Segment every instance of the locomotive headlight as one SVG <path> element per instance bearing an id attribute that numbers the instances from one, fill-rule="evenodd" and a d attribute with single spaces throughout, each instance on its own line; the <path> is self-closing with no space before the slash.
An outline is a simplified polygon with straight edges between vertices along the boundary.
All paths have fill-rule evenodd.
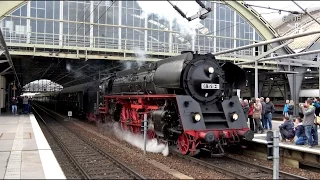
<path id="1" fill-rule="evenodd" d="M 232 116 L 232 119 L 236 121 L 238 118 L 238 114 L 234 113 Z"/>
<path id="2" fill-rule="evenodd" d="M 197 122 L 199 122 L 201 119 L 201 115 L 198 113 L 194 113 L 193 115 L 193 119 Z"/>
<path id="3" fill-rule="evenodd" d="M 210 74 L 214 73 L 214 68 L 212 67 L 208 67 L 208 71 Z"/>

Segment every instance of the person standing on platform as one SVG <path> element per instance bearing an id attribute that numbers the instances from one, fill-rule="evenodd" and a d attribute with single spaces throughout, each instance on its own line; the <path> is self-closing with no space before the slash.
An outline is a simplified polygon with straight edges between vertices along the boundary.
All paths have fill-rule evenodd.
<path id="1" fill-rule="evenodd" d="M 307 138 L 305 134 L 305 130 L 303 125 L 302 120 L 300 117 L 297 117 L 295 121 L 296 126 L 297 125 L 295 129 L 295 135 L 297 138 L 295 142 L 296 145 L 304 145 L 306 142 Z"/>
<path id="2" fill-rule="evenodd" d="M 275 111 L 274 105 L 271 101 L 270 103 L 270 99 L 268 98 L 266 98 L 266 104 L 265 115 L 267 118 L 266 129 L 272 130 L 272 116 Z"/>
<path id="3" fill-rule="evenodd" d="M 289 117 L 288 112 L 289 104 L 289 100 L 286 100 L 286 102 L 284 106 L 283 113 L 283 114 L 285 117 Z"/>
<path id="4" fill-rule="evenodd" d="M 16 98 L 14 97 L 13 97 L 11 102 L 12 110 L 12 114 L 14 115 L 18 115 L 17 112 L 17 103 L 18 103 Z"/>
<path id="5" fill-rule="evenodd" d="M 315 108 L 315 112 L 316 116 L 319 116 L 320 110 L 320 104 L 319 100 L 320 100 L 319 98 L 315 98 L 313 105 L 316 109 Z"/>
<path id="6" fill-rule="evenodd" d="M 29 105 L 28 98 L 26 95 L 23 99 L 23 108 L 24 106 L 23 112 L 27 114 L 28 112 Z"/>
<path id="7" fill-rule="evenodd" d="M 285 116 L 283 119 L 284 123 L 279 126 L 280 132 L 282 138 L 281 142 L 286 142 L 286 140 L 290 140 L 288 141 L 293 142 L 295 135 L 294 129 L 294 125 L 292 121 L 288 118 L 290 117 Z"/>
<path id="8" fill-rule="evenodd" d="M 21 114 L 23 113 L 23 100 L 21 96 L 19 96 L 17 97 L 18 105 L 18 113 Z"/>
<path id="9" fill-rule="evenodd" d="M 312 100 L 308 99 L 305 104 L 307 107 L 306 109 L 302 103 L 301 106 L 300 106 L 302 110 L 304 116 L 303 121 L 303 125 L 305 128 L 305 133 L 307 137 L 307 146 L 310 148 L 312 148 L 314 143 L 313 141 L 312 130 L 313 127 L 315 122 L 315 107 L 311 104 L 313 104 Z"/>
<path id="10" fill-rule="evenodd" d="M 29 114 L 31 112 L 32 106 L 32 97 L 30 97 L 29 100 Z"/>
<path id="11" fill-rule="evenodd" d="M 249 104 L 247 99 L 246 98 L 243 102 L 242 106 L 245 118 L 245 119 L 248 123 L 248 118 L 249 108 Z"/>
<path id="12" fill-rule="evenodd" d="M 265 129 L 268 129 L 266 128 L 267 120 L 265 116 L 266 103 L 264 102 L 264 98 L 262 97 L 261 96 L 260 101 L 262 106 L 261 119 L 262 123 L 262 127 Z"/>
<path id="13" fill-rule="evenodd" d="M 255 131 L 254 128 L 255 130 L 255 124 L 254 123 L 253 116 L 254 106 L 253 108 L 254 103 L 251 99 L 251 102 L 249 104 L 249 110 L 248 114 L 250 126 L 250 130 Z"/>
<path id="14" fill-rule="evenodd" d="M 254 104 L 253 118 L 255 122 L 256 126 L 255 128 L 255 132 L 258 133 L 258 131 L 261 131 L 261 133 L 264 133 L 264 130 L 261 124 L 261 118 L 262 106 L 260 102 L 260 100 L 261 99 L 257 98 L 255 103 Z"/>
<path id="15" fill-rule="evenodd" d="M 294 102 L 295 101 L 291 100 L 288 108 L 288 114 L 290 119 L 292 120 L 294 109 Z"/>

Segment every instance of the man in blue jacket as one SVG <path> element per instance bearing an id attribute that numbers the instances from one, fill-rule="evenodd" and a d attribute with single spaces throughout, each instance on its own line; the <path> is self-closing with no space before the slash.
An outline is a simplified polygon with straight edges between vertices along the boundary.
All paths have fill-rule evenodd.
<path id="1" fill-rule="evenodd" d="M 295 134 L 294 129 L 294 125 L 292 121 L 291 121 L 289 117 L 285 117 L 283 118 L 284 122 L 284 123 L 279 126 L 280 132 L 282 138 L 281 142 L 286 142 L 286 140 L 290 140 L 290 142 L 293 142 Z"/>
<path id="2" fill-rule="evenodd" d="M 302 124 L 302 119 L 299 117 L 297 117 L 295 121 L 295 122 L 297 126 L 295 129 L 295 135 L 297 138 L 296 142 L 294 143 L 297 145 L 304 145 L 306 142 L 307 138 L 305 134 L 305 130 L 303 125 Z"/>
<path id="3" fill-rule="evenodd" d="M 315 98 L 314 103 L 313 101 L 313 106 L 316 108 L 315 111 L 316 116 L 319 116 L 320 110 L 320 104 L 319 100 L 320 100 L 319 98 Z"/>

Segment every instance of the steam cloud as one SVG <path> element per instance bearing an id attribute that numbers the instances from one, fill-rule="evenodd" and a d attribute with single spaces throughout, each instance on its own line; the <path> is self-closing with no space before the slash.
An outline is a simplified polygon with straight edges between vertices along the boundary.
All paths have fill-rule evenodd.
<path id="1" fill-rule="evenodd" d="M 81 70 L 73 70 L 72 65 L 69 63 L 67 63 L 66 66 L 66 70 L 70 73 L 71 72 L 75 79 L 79 78 L 85 75 L 83 73 Z"/>
<path id="2" fill-rule="evenodd" d="M 145 51 L 142 50 L 138 47 L 134 47 L 133 50 L 136 57 L 136 60 L 134 61 L 130 61 L 124 62 L 124 70 L 130 69 L 136 67 L 136 66 L 140 67 L 141 66 L 145 63 L 146 55 Z"/>
<path id="3" fill-rule="evenodd" d="M 142 150 L 144 149 L 144 140 L 143 135 L 139 134 L 134 134 L 128 131 L 122 131 L 118 123 L 106 123 L 104 126 L 104 130 L 108 130 L 112 129 L 112 131 L 117 138 L 121 140 L 123 140 L 138 148 Z M 164 157 L 169 155 L 169 149 L 168 145 L 162 144 L 158 144 L 157 139 L 150 139 L 152 140 L 147 140 L 146 149 L 147 152 L 158 153 L 162 153 Z"/>

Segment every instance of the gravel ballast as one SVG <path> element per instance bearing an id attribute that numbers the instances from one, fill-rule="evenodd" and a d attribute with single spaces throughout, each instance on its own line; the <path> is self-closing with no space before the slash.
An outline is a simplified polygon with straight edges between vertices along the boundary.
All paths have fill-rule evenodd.
<path id="1" fill-rule="evenodd" d="M 186 175 L 196 179 L 229 179 L 231 178 L 222 174 L 208 169 L 204 167 L 180 158 L 176 156 L 171 154 L 167 157 L 166 157 L 159 153 L 157 154 L 148 152 L 146 155 L 146 160 L 150 159 L 161 163 L 164 164 L 169 167 Z M 103 136 L 109 140 L 106 141 L 112 141 L 117 143 L 118 149 L 125 149 L 129 151 L 131 155 L 144 158 L 143 156 L 143 152 L 139 149 L 124 141 L 117 139 L 113 133 L 108 132 L 104 131 Z M 79 121 L 75 121 L 74 124 L 77 124 L 81 126 L 81 129 L 84 128 L 88 130 L 92 130 L 96 133 L 97 133 L 101 132 L 101 128 L 99 128 L 96 126 L 83 122 Z M 108 142 L 105 141 L 105 143 L 109 143 Z M 150 165 L 147 167 L 150 168 Z M 174 178 L 177 179 L 177 177 Z"/>

